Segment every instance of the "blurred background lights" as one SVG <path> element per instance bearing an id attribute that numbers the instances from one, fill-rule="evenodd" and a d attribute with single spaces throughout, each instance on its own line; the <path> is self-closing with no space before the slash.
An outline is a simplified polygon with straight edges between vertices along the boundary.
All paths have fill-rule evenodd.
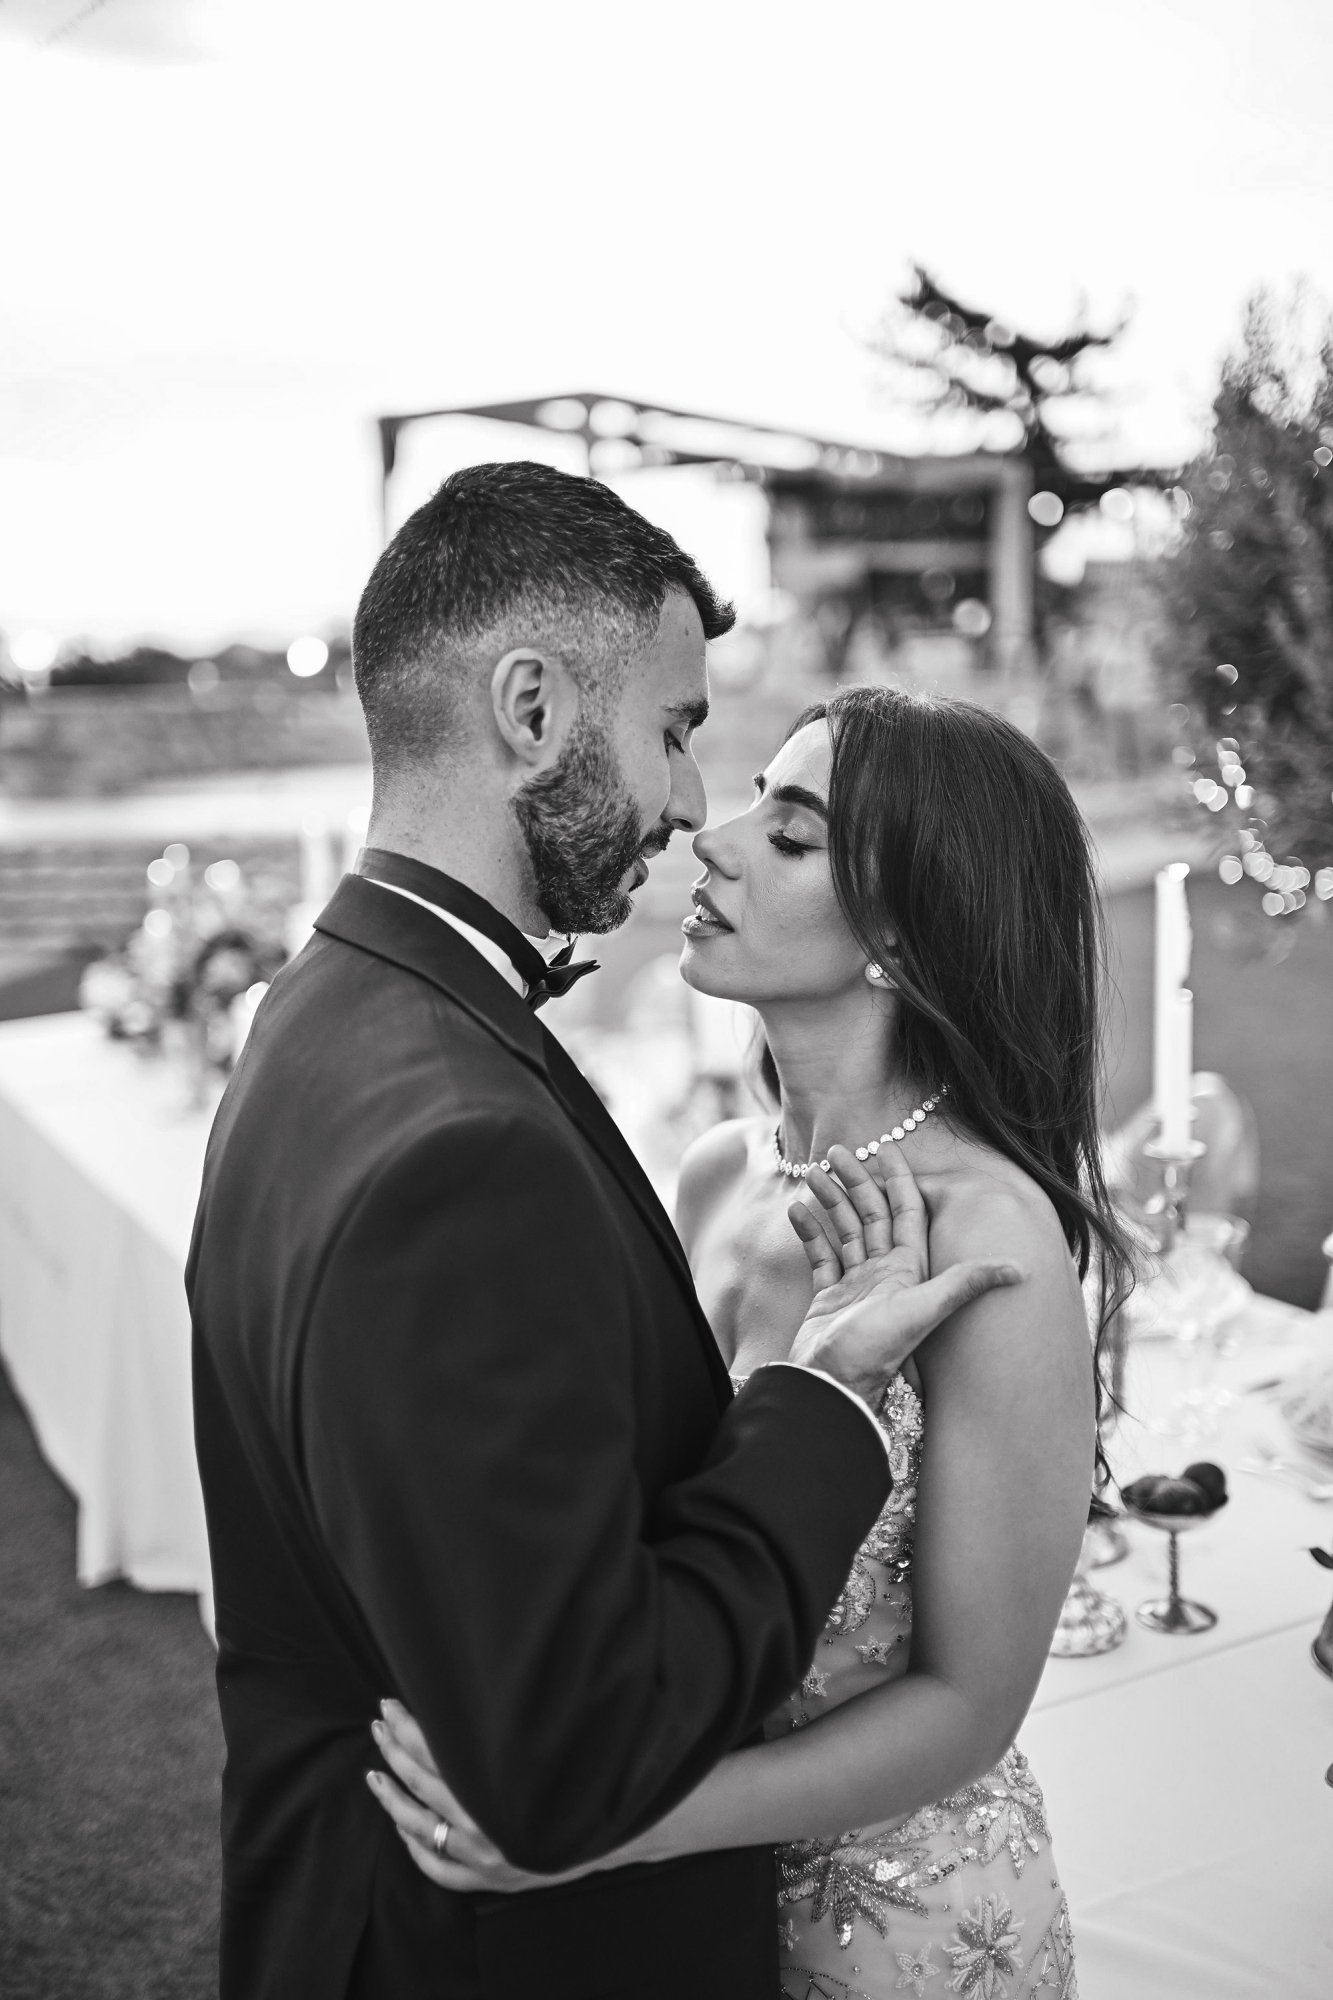
<path id="1" fill-rule="evenodd" d="M 50 632 L 37 628 L 29 628 L 17 632 L 10 642 L 10 653 L 12 661 L 22 674 L 37 676 L 47 673 L 54 663 L 58 652 L 58 642 Z"/>
<path id="2" fill-rule="evenodd" d="M 1238 679 L 1238 669 L 1231 663 L 1221 663 L 1215 669 L 1217 676 L 1228 685 L 1234 685 Z"/>
<path id="3" fill-rule="evenodd" d="M 204 879 L 207 886 L 216 893 L 225 894 L 232 892 L 240 885 L 241 871 L 237 863 L 230 859 L 221 859 L 214 862 L 205 870 Z"/>
<path id="4" fill-rule="evenodd" d="M 320 673 L 326 664 L 329 656 L 329 648 L 322 639 L 312 636 L 302 636 L 292 641 L 287 650 L 287 663 L 291 672 L 299 678 L 310 678 Z"/>
<path id="5" fill-rule="evenodd" d="M 1218 866 L 1219 876 L 1224 883 L 1235 884 L 1241 880 L 1244 872 L 1242 863 L 1239 857 L 1229 854 L 1222 857 Z"/>
<path id="6" fill-rule="evenodd" d="M 180 842 L 168 843 L 163 852 L 163 859 L 175 870 L 182 870 L 188 867 L 190 862 L 190 851 L 188 846 Z"/>
<path id="7" fill-rule="evenodd" d="M 1317 871 L 1314 877 L 1314 888 L 1316 896 L 1322 901 L 1333 900 L 1333 867 L 1325 867 Z"/>
<path id="8" fill-rule="evenodd" d="M 191 693 L 198 694 L 210 692 L 218 685 L 220 678 L 219 670 L 215 662 L 209 658 L 192 662 L 187 674 L 187 683 Z"/>
<path id="9" fill-rule="evenodd" d="M 174 879 L 175 870 L 170 862 L 162 856 L 149 863 L 146 871 L 149 884 L 153 887 L 161 889 L 169 887 Z"/>
<path id="10" fill-rule="evenodd" d="M 1111 488 L 1102 495 L 1099 502 L 1100 511 L 1110 520 L 1123 523 L 1131 520 L 1135 512 L 1135 502 L 1132 494 L 1126 488 Z"/>
<path id="11" fill-rule="evenodd" d="M 143 928 L 146 934 L 156 939 L 163 939 L 170 935 L 173 928 L 173 919 L 169 911 L 160 908 L 150 910 L 144 917 Z"/>
<path id="12" fill-rule="evenodd" d="M 540 405 L 535 414 L 539 423 L 547 427 L 563 431 L 577 431 L 583 428 L 588 419 L 588 410 L 582 402 L 574 398 L 557 398 Z"/>
<path id="13" fill-rule="evenodd" d="M 984 637 L 991 627 L 992 615 L 990 609 L 982 600 L 975 598 L 963 598 L 956 606 L 953 613 L 953 623 L 956 630 L 968 638 L 977 639 Z"/>
<path id="14" fill-rule="evenodd" d="M 637 422 L 637 413 L 631 405 L 611 399 L 605 399 L 596 403 L 589 414 L 589 427 L 601 438 L 625 438 L 634 429 Z"/>
<path id="15" fill-rule="evenodd" d="M 1323 468 L 1333 464 L 1333 450 L 1327 446 L 1321 445 L 1315 449 L 1312 455 L 1316 463 Z"/>
<path id="16" fill-rule="evenodd" d="M 1039 526 L 1053 528 L 1059 524 L 1065 512 L 1064 504 L 1057 494 L 1046 490 L 1034 492 L 1027 503 L 1030 516 Z"/>

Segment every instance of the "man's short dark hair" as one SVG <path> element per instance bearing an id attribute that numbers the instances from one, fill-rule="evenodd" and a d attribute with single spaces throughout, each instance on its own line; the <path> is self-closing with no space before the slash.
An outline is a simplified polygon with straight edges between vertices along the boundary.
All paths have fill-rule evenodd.
<path id="1" fill-rule="evenodd" d="M 477 667 L 477 648 L 488 641 L 498 655 L 520 645 L 541 646 L 560 655 L 588 701 L 616 692 L 628 661 L 655 637 L 668 591 L 686 592 L 697 607 L 707 639 L 731 630 L 735 613 L 671 536 L 645 519 L 605 485 L 530 461 L 477 464 L 453 474 L 401 527 L 376 563 L 360 599 L 352 633 L 355 678 L 376 763 L 383 769 L 427 759 L 438 753 L 456 729 L 461 694 Z"/>

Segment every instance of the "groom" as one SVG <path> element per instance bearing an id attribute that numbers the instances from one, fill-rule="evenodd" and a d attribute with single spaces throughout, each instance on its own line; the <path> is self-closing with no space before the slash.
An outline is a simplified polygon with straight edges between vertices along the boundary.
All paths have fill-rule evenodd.
<path id="1" fill-rule="evenodd" d="M 606 1852 L 668 1810 L 793 1687 L 890 1483 L 881 1437 L 866 1406 L 924 1332 L 923 1294 L 876 1292 L 800 1334 L 795 1365 L 766 1367 L 734 1399 L 671 1226 L 614 1123 L 534 1009 L 582 971 L 548 963 L 527 935 L 614 929 L 671 833 L 701 827 L 706 803 L 691 741 L 706 712 L 705 644 L 733 619 L 686 554 L 601 485 L 529 464 L 477 466 L 452 478 L 404 526 L 376 565 L 357 611 L 353 655 L 375 766 L 370 844 L 264 1002 L 213 1129 L 187 1279 L 194 1325 L 196 1428 L 215 1576 L 219 1695 L 225 1729 L 221 2000 L 773 2000 L 778 1988 L 773 1860 L 767 1849 L 704 1854 L 510 1897 L 454 1897 L 422 1879 L 365 1786 L 370 1721 L 386 1694 L 412 1709 L 451 1785 L 510 1860 L 551 1873 Z M 976 1274 L 937 1299 L 935 1321 L 988 1282 Z"/>

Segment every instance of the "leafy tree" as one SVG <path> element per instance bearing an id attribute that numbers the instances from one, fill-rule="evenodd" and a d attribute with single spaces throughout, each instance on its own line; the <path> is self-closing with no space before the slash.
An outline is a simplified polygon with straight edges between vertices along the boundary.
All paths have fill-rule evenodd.
<path id="1" fill-rule="evenodd" d="M 996 417 L 1004 419 L 1005 448 L 1017 450 L 1032 465 L 1035 491 L 1055 495 L 1061 509 L 1033 510 L 1040 527 L 1053 528 L 1063 512 L 1088 509 L 1115 487 L 1169 485 L 1175 475 L 1160 468 L 1095 466 L 1097 449 L 1106 445 L 1105 393 L 1095 379 L 1095 356 L 1112 348 L 1128 324 L 1124 317 L 1103 333 L 1082 325 L 1049 340 L 1016 329 L 982 308 L 970 306 L 944 290 L 928 271 L 917 265 L 912 284 L 899 294 L 872 347 L 926 413 L 967 412 L 975 416 L 984 441 Z"/>
<path id="2" fill-rule="evenodd" d="M 1223 366 L 1209 443 L 1179 482 L 1188 498 L 1180 545 L 1165 569 L 1167 593 L 1202 771 L 1195 793 L 1226 829 L 1235 855 L 1223 874 L 1240 880 L 1240 871 L 1261 885 L 1269 915 L 1291 914 L 1304 905 L 1312 876 L 1316 893 L 1333 892 L 1333 877 L 1317 873 L 1333 861 L 1333 354 L 1333 324 L 1325 319 L 1311 332 L 1311 312 L 1299 293 L 1285 302 L 1260 292 L 1247 307 L 1240 349 Z"/>

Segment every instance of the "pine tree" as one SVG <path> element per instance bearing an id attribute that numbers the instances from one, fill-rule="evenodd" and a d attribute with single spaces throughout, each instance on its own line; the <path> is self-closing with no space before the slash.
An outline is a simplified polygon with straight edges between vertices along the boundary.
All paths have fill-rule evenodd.
<path id="1" fill-rule="evenodd" d="M 1283 302 L 1261 292 L 1248 305 L 1240 350 L 1224 363 L 1209 444 L 1180 480 L 1189 502 L 1179 550 L 1166 567 L 1166 582 L 1201 771 L 1194 788 L 1201 803 L 1217 813 L 1235 853 L 1221 864 L 1225 878 L 1238 879 L 1241 870 L 1262 886 L 1269 915 L 1291 914 L 1305 905 L 1311 879 L 1321 897 L 1333 887 L 1333 627 L 1333 324 L 1325 323 L 1311 340 L 1308 313 L 1299 297 Z"/>

